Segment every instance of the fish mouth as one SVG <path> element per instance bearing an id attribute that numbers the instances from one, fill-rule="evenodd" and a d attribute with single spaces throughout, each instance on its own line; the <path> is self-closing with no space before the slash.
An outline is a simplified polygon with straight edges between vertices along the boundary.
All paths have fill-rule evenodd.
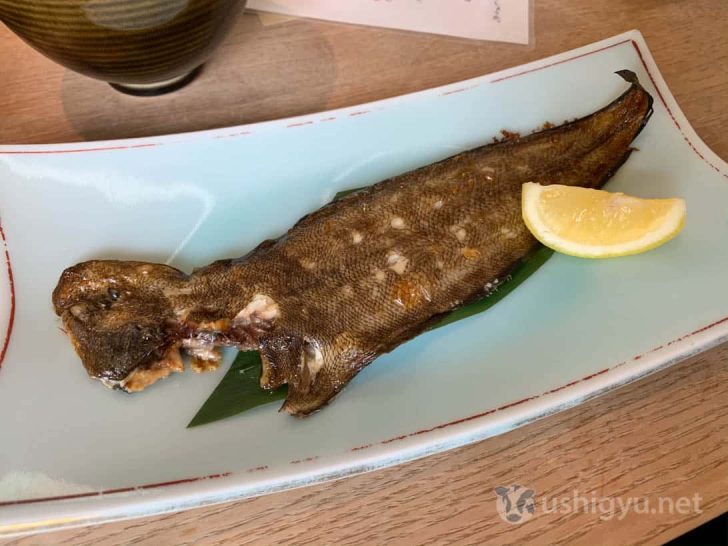
<path id="1" fill-rule="evenodd" d="M 156 382 L 167 377 L 173 373 L 183 373 L 185 369 L 184 363 L 178 346 L 172 346 L 164 355 L 161 359 L 136 368 L 120 381 L 114 381 L 107 379 L 99 378 L 106 386 L 124 391 L 130 393 L 139 392 Z"/>
<path id="2" fill-rule="evenodd" d="M 191 333 L 188 337 L 167 343 L 165 347 L 155 348 L 151 354 L 134 363 L 109 364 L 115 360 L 113 352 L 99 354 L 78 336 L 78 326 L 71 312 L 66 312 L 62 318 L 64 329 L 77 353 L 81 358 L 91 378 L 99 381 L 107 387 L 129 393 L 140 392 L 155 383 L 175 373 L 184 373 L 187 366 L 185 361 L 189 361 L 189 367 L 195 374 L 218 370 L 222 358 L 220 347 L 228 344 L 214 340 L 206 333 Z M 106 362 L 102 367 L 97 366 L 99 361 Z"/>

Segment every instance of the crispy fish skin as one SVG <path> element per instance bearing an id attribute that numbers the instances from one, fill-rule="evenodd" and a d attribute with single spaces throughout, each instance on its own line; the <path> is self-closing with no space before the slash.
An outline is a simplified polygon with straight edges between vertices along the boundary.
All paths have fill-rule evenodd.
<path id="1" fill-rule="evenodd" d="M 53 295 L 53 304 L 89 374 L 124 390 L 138 390 L 179 367 L 179 348 L 188 350 L 197 363 L 216 363 L 215 346 L 224 345 L 260 350 L 263 362 L 262 387 L 271 389 L 287 382 L 289 394 L 281 410 L 303 416 L 323 406 L 373 359 L 417 335 L 441 315 L 494 289 L 518 261 L 538 247 L 520 217 L 521 185 L 528 181 L 600 188 L 629 157 L 632 143 L 652 113 L 652 99 L 629 70 L 617 73 L 632 84 L 626 92 L 604 108 L 584 118 L 527 136 L 478 148 L 392 178 L 334 202 L 301 219 L 288 233 L 276 241 L 266 241 L 243 258 L 218 261 L 188 276 L 168 266 L 135 262 L 95 261 L 81 263 L 64 271 Z"/>

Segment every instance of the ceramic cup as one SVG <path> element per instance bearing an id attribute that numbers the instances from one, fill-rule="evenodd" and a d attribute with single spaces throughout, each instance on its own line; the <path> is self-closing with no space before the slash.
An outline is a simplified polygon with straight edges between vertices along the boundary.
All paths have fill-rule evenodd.
<path id="1" fill-rule="evenodd" d="M 49 58 L 74 71 L 111 83 L 116 89 L 136 95 L 154 95 L 178 89 L 193 79 L 199 68 L 221 42 L 232 25 L 238 12 L 244 8 L 245 0 L 0 0 L 0 20 L 31 46 Z"/>

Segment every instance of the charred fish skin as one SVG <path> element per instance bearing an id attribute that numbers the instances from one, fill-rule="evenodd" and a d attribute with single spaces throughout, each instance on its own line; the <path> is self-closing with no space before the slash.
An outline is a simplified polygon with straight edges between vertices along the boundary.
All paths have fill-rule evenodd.
<path id="1" fill-rule="evenodd" d="M 138 369 L 149 368 L 165 360 L 165 356 L 174 358 L 174 349 L 180 335 L 179 328 L 172 305 L 166 294 L 172 287 L 186 283 L 187 275 L 171 267 L 140 262 L 125 262 L 108 260 L 83 262 L 64 271 L 53 293 L 53 300 L 56 311 L 62 319 L 64 329 L 69 336 L 89 375 L 102 381 L 108 386 L 124 389 L 126 380 Z M 182 361 L 175 359 L 175 364 L 178 368 Z"/>
<path id="2" fill-rule="evenodd" d="M 618 73 L 632 85 L 618 99 L 587 117 L 527 136 L 478 148 L 392 178 L 330 204 L 306 216 L 278 240 L 265 242 L 241 259 L 218 261 L 189 275 L 163 265 L 100 261 L 81 263 L 64 272 L 54 293 L 53 303 L 90 375 L 127 390 L 138 390 L 179 367 L 179 347 L 189 351 L 200 362 L 216 363 L 219 344 L 259 350 L 263 361 L 262 387 L 271 388 L 288 383 L 288 395 L 282 410 L 295 415 L 306 415 L 325 405 L 370 361 L 417 335 L 441 315 L 493 289 L 517 262 L 538 247 L 520 217 L 521 184 L 529 181 L 600 188 L 629 157 L 632 143 L 652 113 L 652 99 L 629 70 Z M 109 289 L 114 289 L 118 297 L 109 303 Z"/>

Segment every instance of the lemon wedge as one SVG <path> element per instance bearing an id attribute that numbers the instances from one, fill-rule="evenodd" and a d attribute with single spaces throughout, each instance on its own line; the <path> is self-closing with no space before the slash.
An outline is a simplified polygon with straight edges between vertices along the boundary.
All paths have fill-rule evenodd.
<path id="1" fill-rule="evenodd" d="M 623 256 L 640 253 L 658 247 L 676 236 L 685 224 L 686 208 L 684 199 L 644 199 L 607 191 L 560 185 L 543 186 L 530 182 L 522 185 L 522 216 L 529 230 L 543 244 L 561 253 L 584 258 L 602 258 Z"/>

